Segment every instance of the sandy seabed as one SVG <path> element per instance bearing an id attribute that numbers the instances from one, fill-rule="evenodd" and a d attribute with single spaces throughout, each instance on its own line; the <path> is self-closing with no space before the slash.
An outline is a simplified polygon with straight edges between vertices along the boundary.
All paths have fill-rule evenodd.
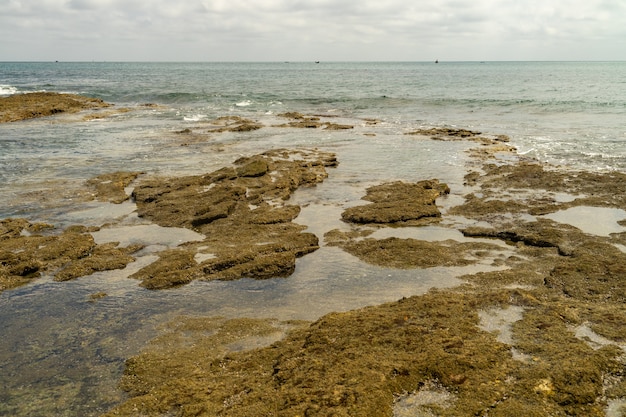
<path id="1" fill-rule="evenodd" d="M 474 145 L 464 181 L 472 190 L 461 204 L 442 211 L 436 201 L 450 191 L 447 185 L 432 177 L 416 182 L 381 183 L 366 190 L 363 205 L 346 209 L 341 216 L 350 229 L 328 231 L 324 244 L 336 246 L 370 264 L 405 269 L 470 264 L 490 259 L 495 270 L 465 275 L 460 287 L 436 290 L 382 305 L 326 315 L 314 322 L 284 321 L 251 318 L 181 317 L 173 322 L 138 355 L 127 359 L 120 387 L 129 398 L 104 415 L 109 416 L 522 416 L 626 416 L 626 232 L 598 233 L 603 213 L 626 211 L 626 175 L 620 172 L 598 173 L 568 171 L 519 157 L 505 136 L 491 136 L 460 129 L 431 129 L 411 132 L 415 140 L 471 141 Z M 296 189 L 322 183 L 340 162 L 333 153 L 309 149 L 284 149 L 244 157 L 219 170 L 204 175 L 157 179 L 138 172 L 117 172 L 86 180 L 84 196 L 116 203 L 133 198 L 139 215 L 161 226 L 186 228 L 209 237 L 160 252 L 158 260 L 132 275 L 142 287 L 157 291 L 201 280 L 263 279 L 293 274 L 296 259 L 320 248 L 318 238 L 294 222 L 301 207 L 285 203 Z M 0 224 L 0 290 L 9 291 L 46 273 L 63 282 L 99 271 L 123 268 L 142 247 L 95 243 L 91 234 L 99 228 L 76 226 L 58 232 L 53 225 L 6 218 Z M 471 220 L 459 230 L 476 241 L 429 241 L 410 238 L 375 238 L 375 232 L 389 228 L 416 227 L 438 224 L 452 215 Z M 287 113 L 285 128 L 339 128 L 312 116 Z M 215 122 L 221 130 L 263 128 L 253 121 L 228 119 Z M 130 197 L 123 192 L 131 183 L 135 189 Z M 105 292 L 92 295 L 95 302 L 107 296 Z M 581 218 L 581 208 L 595 219 Z"/>

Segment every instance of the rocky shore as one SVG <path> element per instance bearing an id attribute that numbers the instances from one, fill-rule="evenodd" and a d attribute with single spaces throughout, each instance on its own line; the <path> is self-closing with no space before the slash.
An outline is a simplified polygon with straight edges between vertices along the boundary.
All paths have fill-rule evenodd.
<path id="1" fill-rule="evenodd" d="M 600 236 L 539 216 L 579 204 L 624 209 L 623 173 L 566 172 L 517 158 L 495 159 L 504 142 L 500 139 L 495 143 L 480 142 L 481 168 L 469 172 L 466 178 L 476 191 L 466 196 L 466 202 L 441 214 L 434 203 L 448 188 L 434 179 L 407 185 L 401 182 L 369 188 L 366 198 L 371 203 L 344 211 L 343 219 L 353 224 L 352 232 L 330 231 L 325 238 L 329 244 L 338 246 L 368 262 L 399 268 L 422 268 L 445 264 L 470 263 L 483 256 L 492 257 L 499 270 L 463 276 L 464 286 L 448 290 L 438 290 L 383 305 L 327 315 L 312 323 L 243 319 L 181 318 L 141 354 L 128 360 L 121 386 L 132 398 L 105 415 L 210 415 L 461 416 L 487 415 L 494 416 L 603 416 L 624 413 L 626 333 L 623 324 L 626 319 L 626 254 L 623 250 L 624 234 Z M 429 242 L 412 239 L 375 239 L 367 236 L 382 227 L 397 227 L 459 215 L 490 225 L 463 228 L 464 235 L 492 239 L 494 243 Z M 280 339 L 267 347 L 235 352 L 228 350 L 235 337 L 242 343 L 270 336 Z M 501 249 L 503 243 L 513 255 Z"/>
<path id="2" fill-rule="evenodd" d="M 626 209 L 626 175 L 617 172 L 597 173 L 570 171 L 537 163 L 517 155 L 505 136 L 488 136 L 462 129 L 429 129 L 409 133 L 414 140 L 467 141 L 474 143 L 465 181 L 470 191 L 458 205 L 444 209 L 436 202 L 450 192 L 450 187 L 433 177 L 414 182 L 382 182 L 365 190 L 364 204 L 345 209 L 341 216 L 348 229 L 327 231 L 323 242 L 293 221 L 302 208 L 287 202 L 296 189 L 322 183 L 340 162 L 335 154 L 314 149 L 275 150 L 241 158 L 221 169 L 201 175 L 160 178 L 137 172 L 115 172 L 87 180 L 84 185 L 96 199 L 117 204 L 130 198 L 136 203 L 138 216 L 161 226 L 189 228 L 204 237 L 158 253 L 158 260 L 131 275 L 142 287 L 158 291 L 200 280 L 218 280 L 287 278 L 294 272 L 296 259 L 319 249 L 321 244 L 335 246 L 370 264 L 405 269 L 472 264 L 489 259 L 493 270 L 462 276 L 464 285 L 343 313 L 330 313 L 313 322 L 267 320 L 254 318 L 179 317 L 139 355 L 127 359 L 120 387 L 128 393 L 128 400 L 107 412 L 105 416 L 262 416 L 617 416 L 626 414 L 626 233 L 598 234 L 555 220 L 549 216 L 576 207 Z M 96 244 L 90 233 L 98 229 L 76 225 L 60 231 L 48 224 L 8 218 L 0 223 L 0 291 L 14 288 L 46 274 L 61 282 L 103 270 L 125 268 L 141 245 Z M 461 231 L 467 240 L 434 241 L 395 237 L 376 238 L 377 230 L 443 224 Z M 322 122 L 314 116 L 285 114 L 290 121 L 283 127 L 345 129 L 351 127 Z M 261 128 L 253 121 L 223 117 L 214 130 L 245 131 Z M 93 302 L 106 297 L 106 293 L 93 294 Z M 30 108 L 21 118 L 41 112 Z M 4 122 L 19 116 L 8 116 L 0 109 Z M 134 189 L 130 196 L 124 191 L 131 183 Z M 463 222 L 445 221 L 462 217 Z"/>
<path id="3" fill-rule="evenodd" d="M 0 97 L 0 123 L 13 122 L 29 119 L 55 115 L 63 113 L 75 113 L 85 110 L 92 110 L 106 108 L 112 106 L 99 99 L 71 94 L 63 94 L 48 92 L 35 92 L 37 93 L 17 94 L 6 97 Z"/>

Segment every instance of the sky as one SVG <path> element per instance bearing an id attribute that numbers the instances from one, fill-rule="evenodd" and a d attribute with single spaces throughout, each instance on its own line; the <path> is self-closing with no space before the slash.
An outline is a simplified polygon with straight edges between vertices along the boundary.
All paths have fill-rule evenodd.
<path id="1" fill-rule="evenodd" d="M 205 0 L 0 0 L 0 61 L 352 61 L 431 61 L 556 60 L 626 60 L 626 0 Z"/>

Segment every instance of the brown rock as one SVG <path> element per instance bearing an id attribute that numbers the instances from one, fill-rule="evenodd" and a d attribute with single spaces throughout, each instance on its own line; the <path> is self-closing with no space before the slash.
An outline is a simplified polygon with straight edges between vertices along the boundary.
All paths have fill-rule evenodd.
<path id="1" fill-rule="evenodd" d="M 47 235 L 37 234 L 36 230 L 49 230 L 49 225 L 32 224 L 23 219 L 8 219 L 0 221 L 0 291 L 22 285 L 44 273 L 54 275 L 55 281 L 64 281 L 100 271 L 123 268 L 134 259 L 130 254 L 140 249 L 139 245 L 125 248 L 117 248 L 117 243 L 109 243 L 102 245 L 96 245 L 88 229 L 83 227 L 69 227 L 62 233 L 54 235 L 52 230 Z"/>
<path id="2" fill-rule="evenodd" d="M 0 97 L 0 123 L 17 121 L 34 118 L 49 116 L 61 113 L 74 113 L 88 109 L 97 109 L 111 106 L 99 99 L 70 94 L 64 94 L 45 92 L 38 92 L 36 93 L 18 94 L 7 97 Z"/>
<path id="3" fill-rule="evenodd" d="M 300 212 L 300 207 L 283 204 L 298 187 L 315 185 L 327 177 L 325 168 L 338 165 L 334 155 L 317 151 L 296 151 L 276 150 L 259 155 L 238 159 L 233 167 L 227 167 L 205 175 L 166 179 L 147 179 L 135 187 L 133 194 L 140 216 L 148 218 L 163 226 L 186 227 L 204 234 L 207 239 L 169 252 L 154 264 L 136 273 L 133 277 L 142 280 L 142 286 L 155 289 L 184 284 L 194 279 L 211 280 L 215 279 L 230 280 L 244 277 L 260 279 L 289 276 L 294 272 L 295 259 L 319 248 L 316 235 L 302 232 L 305 227 L 292 222 Z M 198 248 L 213 256 L 199 263 L 195 263 L 194 256 Z"/>
<path id="4" fill-rule="evenodd" d="M 412 225 L 421 220 L 431 221 L 435 218 L 439 218 L 441 214 L 435 204 L 435 200 L 440 196 L 449 193 L 449 189 L 446 184 L 440 183 L 436 180 L 428 180 L 415 183 L 394 182 L 368 188 L 367 195 L 362 199 L 373 202 L 367 205 L 348 208 L 342 214 L 342 218 L 346 221 L 354 223 L 371 223 L 386 224 L 390 223 Z"/>

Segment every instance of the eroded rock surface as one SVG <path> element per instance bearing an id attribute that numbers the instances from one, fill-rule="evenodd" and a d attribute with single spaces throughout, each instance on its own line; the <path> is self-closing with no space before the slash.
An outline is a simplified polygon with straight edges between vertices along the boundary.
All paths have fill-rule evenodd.
<path id="1" fill-rule="evenodd" d="M 211 280 L 215 279 L 230 280 L 244 277 L 260 279 L 281 276 L 288 276 L 294 272 L 296 258 L 318 249 L 318 238 L 313 234 L 304 232 L 305 227 L 291 222 L 299 215 L 300 207 L 283 204 L 298 187 L 315 185 L 327 177 L 326 167 L 335 167 L 338 163 L 333 154 L 315 151 L 294 151 L 278 150 L 238 160 L 233 167 L 227 167 L 205 175 L 164 179 L 146 179 L 135 187 L 133 194 L 140 216 L 147 218 L 162 226 L 185 227 L 206 235 L 206 240 L 163 253 L 157 262 L 137 272 L 133 277 L 142 280 L 142 285 L 152 289 L 165 288 L 186 283 L 196 279 Z M 204 259 L 198 263 L 196 255 Z"/>
<path id="2" fill-rule="evenodd" d="M 366 196 L 362 199 L 372 202 L 370 204 L 348 208 L 342 214 L 342 218 L 348 222 L 363 224 L 373 223 L 378 224 L 414 225 L 421 224 L 440 218 L 441 214 L 435 203 L 437 198 L 450 192 L 449 187 L 437 180 L 427 180 L 414 183 L 394 182 L 368 188 Z"/>
<path id="3" fill-rule="evenodd" d="M 119 248 L 117 243 L 110 243 L 99 245 L 95 243 L 88 229 L 82 226 L 69 227 L 60 234 L 52 234 L 53 227 L 47 224 L 31 223 L 23 219 L 5 219 L 0 222 L 0 291 L 22 285 L 44 273 L 54 275 L 55 281 L 64 281 L 91 274 L 95 272 L 123 268 L 135 259 L 130 255 L 138 250 L 141 246 L 131 246 L 124 248 Z"/>
<path id="4" fill-rule="evenodd" d="M 118 204 L 128 200 L 130 196 L 126 192 L 125 188 L 140 175 L 143 173 L 139 172 L 115 172 L 100 175 L 90 179 L 86 182 L 87 186 L 94 190 L 94 197 L 98 200 Z"/>

